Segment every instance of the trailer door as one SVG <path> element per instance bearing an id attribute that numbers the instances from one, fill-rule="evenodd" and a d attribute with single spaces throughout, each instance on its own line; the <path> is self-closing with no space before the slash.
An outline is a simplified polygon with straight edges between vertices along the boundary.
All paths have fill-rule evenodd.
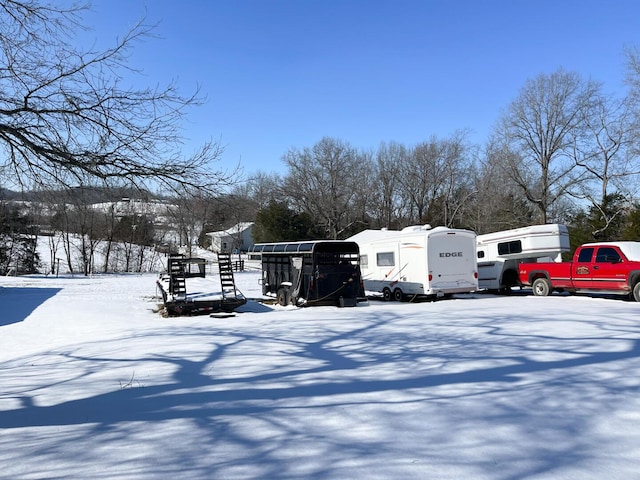
<path id="1" fill-rule="evenodd" d="M 431 288 L 436 292 L 472 291 L 477 289 L 477 272 L 476 243 L 475 236 L 467 232 L 451 232 L 433 233 L 428 240 L 428 264 L 431 277 Z"/>
<path id="2" fill-rule="evenodd" d="M 420 284 L 420 291 L 417 293 L 423 293 L 428 286 L 427 271 L 427 258 L 425 250 L 425 245 L 424 236 L 421 236 L 401 241 L 399 245 L 399 280 L 402 282 L 408 282 Z M 415 287 L 410 289 L 411 293 L 415 293 Z"/>

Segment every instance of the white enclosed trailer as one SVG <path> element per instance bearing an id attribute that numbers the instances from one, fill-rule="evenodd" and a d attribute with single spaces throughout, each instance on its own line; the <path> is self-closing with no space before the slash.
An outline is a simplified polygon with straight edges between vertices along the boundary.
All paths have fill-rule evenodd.
<path id="1" fill-rule="evenodd" d="M 477 236 L 478 281 L 480 289 L 506 291 L 512 287 L 518 285 L 518 264 L 524 262 L 535 262 L 541 259 L 555 261 L 561 261 L 561 254 L 570 250 L 569 237 L 567 226 L 560 224 L 546 224 L 525 227 L 481 235 Z"/>
<path id="2" fill-rule="evenodd" d="M 440 227 L 432 228 L 428 225 L 407 227 L 402 230 L 366 230 L 355 235 L 348 239 L 359 244 L 362 278 L 366 291 L 381 293 L 386 300 L 394 299 L 399 301 L 418 296 L 443 296 L 458 293 L 472 292 L 478 289 L 476 251 L 476 234 L 468 230 Z"/>

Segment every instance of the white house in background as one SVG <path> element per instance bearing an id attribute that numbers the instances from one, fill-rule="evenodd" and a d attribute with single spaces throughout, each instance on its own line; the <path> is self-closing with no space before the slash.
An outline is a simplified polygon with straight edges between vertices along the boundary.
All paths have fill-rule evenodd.
<path id="1" fill-rule="evenodd" d="M 254 222 L 241 222 L 228 229 L 223 231 L 211 232 L 205 233 L 211 240 L 210 249 L 217 253 L 226 253 L 245 252 L 254 245 L 252 234 Z"/>

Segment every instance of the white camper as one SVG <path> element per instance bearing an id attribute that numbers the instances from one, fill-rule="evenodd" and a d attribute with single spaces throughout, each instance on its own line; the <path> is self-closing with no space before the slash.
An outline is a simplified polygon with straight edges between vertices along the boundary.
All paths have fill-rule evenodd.
<path id="1" fill-rule="evenodd" d="M 508 291 L 511 287 L 518 285 L 518 264 L 522 262 L 535 262 L 542 259 L 554 261 L 561 261 L 561 254 L 570 250 L 568 229 L 565 225 L 557 224 L 544 224 L 531 226 L 481 235 L 477 236 L 478 281 L 480 289 L 504 291 Z"/>
<path id="2" fill-rule="evenodd" d="M 384 299 L 401 301 L 418 296 L 447 296 L 454 293 L 471 292 L 477 290 L 476 234 L 468 230 L 440 227 L 432 228 L 428 225 L 407 227 L 402 230 L 366 230 L 347 239 L 358 243 L 360 250 L 361 270 L 365 291 L 382 293 Z"/>

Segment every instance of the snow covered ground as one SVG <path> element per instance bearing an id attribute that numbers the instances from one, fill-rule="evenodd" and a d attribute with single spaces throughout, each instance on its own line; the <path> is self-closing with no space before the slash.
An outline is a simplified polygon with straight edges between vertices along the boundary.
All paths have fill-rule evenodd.
<path id="1" fill-rule="evenodd" d="M 477 294 L 415 304 L 373 301 L 354 308 L 312 307 L 304 309 L 248 302 L 234 318 L 186 317 L 165 318 L 157 313 L 156 275 L 109 275 L 101 276 L 0 278 L 0 479 L 88 478 L 185 479 L 621 479 L 639 478 L 640 455 L 640 304 L 617 299 L 554 295 L 545 299 L 518 293 L 508 297 Z M 236 273 L 238 288 L 248 297 L 260 297 L 257 272 Z"/>

